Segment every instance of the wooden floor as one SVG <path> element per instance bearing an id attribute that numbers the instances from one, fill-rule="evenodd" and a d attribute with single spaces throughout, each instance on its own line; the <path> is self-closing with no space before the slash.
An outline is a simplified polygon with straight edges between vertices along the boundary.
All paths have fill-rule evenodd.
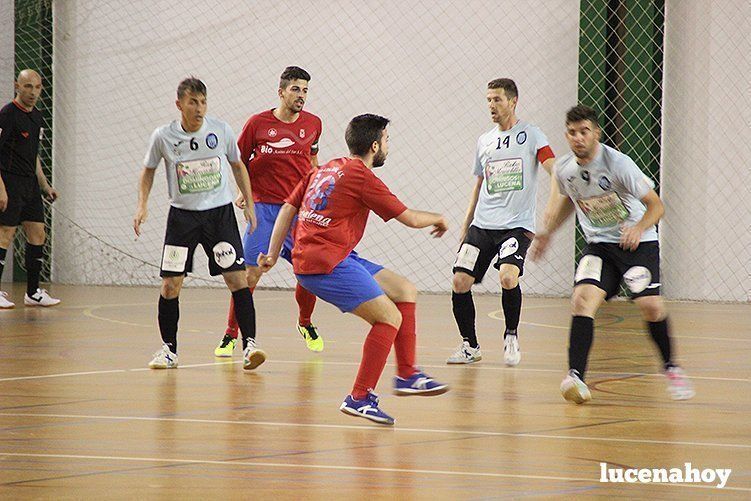
<path id="1" fill-rule="evenodd" d="M 339 413 L 338 405 L 351 388 L 366 330 L 363 322 L 319 301 L 315 317 L 327 345 L 322 355 L 309 352 L 294 330 L 296 306 L 290 292 L 257 291 L 259 345 L 267 351 L 270 360 L 252 373 L 241 370 L 239 349 L 231 361 L 214 360 L 213 349 L 223 329 L 228 291 L 188 288 L 181 297 L 180 370 L 152 371 L 145 366 L 160 343 L 156 323 L 157 289 L 52 286 L 51 291 L 65 301 L 58 307 L 44 310 L 20 307 L 0 313 L 0 499 L 158 498 L 163 499 L 486 499 L 532 497 L 583 497 L 696 498 L 716 495 L 751 498 L 751 306 L 669 303 L 679 358 L 697 386 L 697 397 L 687 402 L 671 402 L 658 371 L 658 358 L 633 305 L 624 301 L 605 306 L 598 319 L 589 377 L 594 401 L 581 407 L 563 401 L 557 388 L 565 372 L 569 313 L 567 300 L 526 298 L 520 330 L 523 359 L 517 368 L 505 368 L 502 359 L 498 298 L 476 296 L 483 361 L 471 366 L 445 366 L 445 359 L 459 343 L 448 296 L 421 296 L 418 308 L 418 363 L 431 375 L 452 385 L 444 396 L 399 398 L 390 394 L 393 365 L 388 365 L 378 389 L 382 407 L 398 420 L 392 429 Z M 623 467 L 682 468 L 687 461 L 699 468 L 733 468 L 723 492 L 708 484 L 600 484 L 600 461 Z M 14 288 L 11 296 L 22 299 L 22 288 Z"/>

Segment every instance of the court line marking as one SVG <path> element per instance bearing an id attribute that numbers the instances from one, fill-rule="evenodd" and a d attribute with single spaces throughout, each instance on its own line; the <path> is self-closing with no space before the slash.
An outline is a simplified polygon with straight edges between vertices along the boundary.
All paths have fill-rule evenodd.
<path id="1" fill-rule="evenodd" d="M 280 463 L 247 461 L 191 459 L 114 456 L 26 453 L 0 453 L 0 456 L 66 459 L 104 460 L 134 462 L 163 463 L 170 463 L 192 465 L 210 465 L 285 468 L 319 470 L 352 471 L 410 474 L 420 474 L 449 476 L 507 478 L 534 480 L 569 481 L 576 482 L 587 482 L 597 486 L 601 484 L 598 479 L 590 478 L 537 475 L 513 474 L 489 472 L 471 472 L 451 470 L 438 470 L 353 466 L 298 463 Z M 664 483 L 650 483 L 657 486 L 708 489 L 716 490 L 717 486 L 711 485 L 676 484 Z M 751 488 L 726 486 L 721 490 L 728 490 L 746 492 L 751 492 Z"/>
<path id="2" fill-rule="evenodd" d="M 671 337 L 682 339 L 694 339 L 716 341 L 734 341 L 747 342 L 751 341 L 751 338 L 734 338 L 712 337 L 690 336 L 671 334 Z M 563 330 L 569 330 L 570 327 L 566 325 L 559 325 L 547 324 L 524 321 L 520 321 L 519 323 L 531 326 Z M 644 336 L 644 331 L 628 330 L 620 330 L 609 329 L 609 326 L 602 326 L 601 329 L 608 329 L 607 332 L 611 333 Z M 487 314 L 491 319 L 498 320 L 504 320 L 500 315 L 503 310 L 494 310 Z"/>
<path id="3" fill-rule="evenodd" d="M 22 376 L 0 378 L 0 383 L 4 382 L 91 375 L 117 373 L 144 372 L 155 371 L 147 367 L 93 371 Z M 517 367 L 511 368 L 498 366 L 478 365 L 453 370 L 465 370 L 480 371 L 485 370 L 498 371 L 564 373 L 559 369 L 541 369 Z M 360 366 L 359 362 L 325 361 L 319 358 L 307 360 L 284 360 L 274 359 L 268 360 L 266 364 L 280 363 L 304 365 L 308 364 L 342 366 Z M 644 373 L 620 371 L 600 371 L 592 370 L 588 373 L 599 375 L 637 376 L 663 378 L 662 373 Z M 214 366 L 240 364 L 243 360 L 232 360 L 230 361 L 217 361 L 205 363 L 179 365 L 179 369 L 196 368 Z M 751 378 L 730 378 L 707 376 L 698 376 L 690 375 L 688 379 L 699 380 L 737 382 L 751 382 Z M 420 367 L 435 369 L 451 369 L 445 364 L 420 364 Z M 394 367 L 394 363 L 387 363 L 387 367 Z"/>
<path id="4" fill-rule="evenodd" d="M 705 442 L 657 440 L 645 439 L 632 439 L 616 437 L 590 437 L 574 435 L 556 435 L 522 432 L 507 432 L 422 428 L 377 428 L 365 425 L 346 425 L 315 423 L 300 423 L 257 421 L 223 420 L 138 416 L 117 416 L 95 415 L 28 413 L 16 413 L 0 412 L 0 417 L 25 417 L 65 419 L 85 419 L 119 421 L 137 421 L 205 424 L 213 425 L 220 424 L 254 426 L 303 428 L 345 430 L 366 430 L 388 432 L 402 432 L 453 435 L 458 435 L 519 438 L 520 437 L 559 440 L 576 440 L 602 442 L 627 443 L 649 445 L 677 445 L 695 447 L 712 447 L 732 449 L 751 449 L 751 444 L 736 444 Z"/>

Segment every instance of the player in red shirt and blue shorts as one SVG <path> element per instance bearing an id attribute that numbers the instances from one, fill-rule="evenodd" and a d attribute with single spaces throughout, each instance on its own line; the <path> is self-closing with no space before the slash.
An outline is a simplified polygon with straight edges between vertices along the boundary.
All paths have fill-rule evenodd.
<path id="1" fill-rule="evenodd" d="M 260 279 L 261 273 L 256 264 L 257 255 L 268 252 L 268 244 L 275 221 L 285 199 L 304 176 L 318 165 L 317 157 L 318 145 L 322 130 L 321 120 L 316 116 L 303 110 L 308 91 L 309 73 L 297 66 L 289 66 L 282 72 L 278 91 L 280 102 L 279 107 L 251 116 L 237 139 L 243 163 L 247 166 L 250 177 L 258 226 L 253 233 L 244 233 L 243 247 L 249 288 L 253 290 Z M 299 307 L 298 331 L 304 338 L 309 349 L 318 352 L 323 350 L 323 341 L 311 319 L 317 297 L 298 285 L 295 296 Z M 234 311 L 234 303 L 231 302 L 225 335 L 215 350 L 215 357 L 231 357 L 237 340 L 238 326 Z M 282 257 L 291 262 L 292 238 L 289 234 L 285 240 Z M 240 196 L 236 204 L 242 208 L 246 202 Z"/>
<path id="2" fill-rule="evenodd" d="M 354 117 L 348 126 L 345 137 L 351 157 L 335 159 L 307 175 L 287 198 L 276 220 L 267 254 L 258 255 L 258 264 L 262 271 L 268 271 L 277 261 L 294 218 L 298 217 L 292 253 L 293 268 L 299 283 L 320 298 L 362 318 L 372 326 L 364 344 L 362 360 L 352 391 L 340 406 L 341 412 L 389 425 L 394 424 L 394 419 L 378 407 L 378 395 L 373 392 L 384 368 L 393 344 L 398 367 L 393 391 L 398 395 L 438 395 L 448 391 L 448 385 L 438 383 L 415 366 L 416 338 L 415 306 L 417 294 L 415 286 L 405 278 L 357 255 L 354 249 L 362 237 L 371 210 L 385 221 L 394 219 L 407 226 L 415 228 L 433 227 L 432 234 L 440 238 L 448 228 L 445 218 L 439 214 L 408 209 L 371 170 L 384 164 L 388 151 L 388 119 L 375 115 L 367 114 Z"/>

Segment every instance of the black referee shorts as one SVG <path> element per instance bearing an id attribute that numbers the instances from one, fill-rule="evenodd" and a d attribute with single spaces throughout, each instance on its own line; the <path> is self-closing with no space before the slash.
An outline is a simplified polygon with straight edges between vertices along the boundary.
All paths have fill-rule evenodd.
<path id="1" fill-rule="evenodd" d="M 44 222 L 44 209 L 41 192 L 37 178 L 35 177 L 22 176 L 8 172 L 0 171 L 8 198 L 8 205 L 5 211 L 0 212 L 0 226 L 15 227 L 24 222 Z"/>

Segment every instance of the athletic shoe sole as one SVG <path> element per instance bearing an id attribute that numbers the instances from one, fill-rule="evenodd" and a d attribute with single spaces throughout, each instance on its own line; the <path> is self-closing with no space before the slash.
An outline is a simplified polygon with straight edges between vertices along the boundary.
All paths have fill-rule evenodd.
<path id="1" fill-rule="evenodd" d="M 348 407 L 343 404 L 340 407 L 340 411 L 348 415 L 359 417 L 372 421 L 376 423 L 390 426 L 395 424 L 395 420 L 390 420 L 382 418 L 375 416 L 365 415 L 360 413 L 355 410 Z"/>
<path id="2" fill-rule="evenodd" d="M 444 384 L 440 386 L 433 388 L 429 390 L 423 390 L 410 388 L 394 389 L 393 394 L 397 396 L 434 396 L 443 394 L 449 391 L 449 386 Z"/>
<path id="3" fill-rule="evenodd" d="M 576 385 L 574 385 L 562 392 L 562 394 L 565 400 L 576 403 L 577 404 L 581 404 L 590 400 L 591 400 L 591 394 L 588 389 L 585 393 L 580 392 Z"/>
<path id="4" fill-rule="evenodd" d="M 256 368 L 266 361 L 266 353 L 260 350 L 258 350 L 251 354 L 249 360 L 243 362 L 243 370 L 252 370 Z"/>
<path id="5" fill-rule="evenodd" d="M 480 357 L 477 357 L 470 361 L 451 361 L 447 360 L 445 364 L 452 365 L 463 365 L 470 364 L 478 362 L 482 359 L 481 355 Z"/>

